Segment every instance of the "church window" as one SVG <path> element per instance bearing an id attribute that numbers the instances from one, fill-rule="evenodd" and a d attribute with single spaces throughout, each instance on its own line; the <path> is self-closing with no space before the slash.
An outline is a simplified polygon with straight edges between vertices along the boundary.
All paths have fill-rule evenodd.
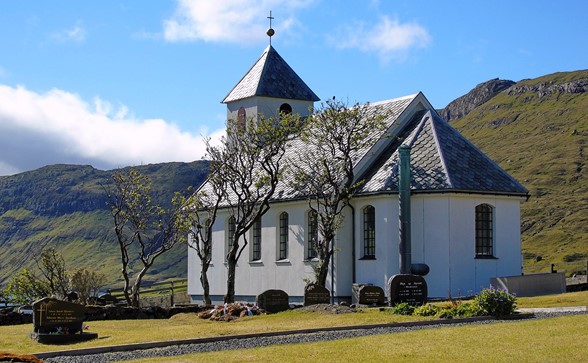
<path id="1" fill-rule="evenodd" d="M 289 218 L 288 213 L 282 212 L 279 217 L 279 237 L 278 260 L 283 260 L 288 258 L 288 242 L 289 222 Z"/>
<path id="2" fill-rule="evenodd" d="M 292 109 L 291 105 L 287 103 L 283 103 L 280 107 L 279 111 L 281 116 L 282 114 L 287 115 L 288 115 L 292 113 Z"/>
<path id="3" fill-rule="evenodd" d="M 257 261 L 261 260 L 261 248 L 262 234 L 261 236 L 262 231 L 261 218 L 258 218 L 254 223 L 252 227 L 252 246 L 251 261 Z"/>
<path id="4" fill-rule="evenodd" d="M 371 258 L 375 258 L 376 234 L 375 229 L 375 208 L 370 205 L 364 208 L 363 211 L 363 258 L 369 259 Z"/>
<path id="5" fill-rule="evenodd" d="M 235 225 L 235 220 L 233 216 L 232 216 L 228 219 L 227 224 L 226 246 L 225 259 L 226 262 L 227 258 L 227 257 L 233 246 L 235 230 L 236 226 Z"/>
<path id="6" fill-rule="evenodd" d="M 312 259 L 317 257 L 318 237 L 318 214 L 314 211 L 309 211 L 307 215 L 307 259 Z"/>
<path id="7" fill-rule="evenodd" d="M 238 111 L 237 117 L 238 125 L 239 128 L 244 131 L 246 128 L 246 111 L 244 107 L 240 107 Z"/>
<path id="8" fill-rule="evenodd" d="M 484 257 L 493 256 L 494 233 L 493 228 L 493 207 L 487 204 L 481 204 L 475 207 L 475 231 L 476 235 L 475 239 L 476 247 L 476 257 Z"/>

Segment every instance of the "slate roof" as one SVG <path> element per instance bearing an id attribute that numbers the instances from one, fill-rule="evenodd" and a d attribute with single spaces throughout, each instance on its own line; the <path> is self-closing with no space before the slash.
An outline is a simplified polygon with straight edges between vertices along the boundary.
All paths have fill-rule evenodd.
<path id="1" fill-rule="evenodd" d="M 318 97 L 293 70 L 271 45 L 269 45 L 258 60 L 252 67 L 223 100 L 222 103 L 226 103 L 255 96 L 259 96 L 300 100 L 319 101 Z"/>
<path id="2" fill-rule="evenodd" d="M 366 180 L 356 196 L 398 192 L 398 149 L 403 143 L 411 147 L 411 189 L 413 193 L 434 193 L 447 192 L 525 196 L 529 191 L 452 127 L 432 109 L 422 109 L 431 106 L 422 104 L 419 100 L 426 100 L 421 93 L 413 95 L 372 104 L 374 110 L 378 109 L 390 113 L 387 118 L 388 130 L 384 135 L 373 135 L 371 145 L 354 156 L 354 162 L 356 166 L 360 163 L 366 163 L 363 174 L 356 177 Z M 281 180 L 275 191 L 273 202 L 301 199 L 305 197 L 301 192 L 290 187 L 291 180 Z M 310 147 L 300 140 L 295 140 L 290 143 L 285 155 L 286 163 L 295 163 L 298 157 L 298 151 Z M 375 145 L 384 139 L 385 145 L 376 151 Z M 207 189 L 205 182 L 201 187 Z"/>
<path id="3" fill-rule="evenodd" d="M 452 127 L 434 111 L 428 110 L 416 113 L 400 135 L 401 142 L 392 143 L 365 175 L 366 180 L 360 193 L 398 192 L 398 149 L 401 144 L 405 144 L 411 147 L 411 189 L 413 193 L 434 192 L 461 192 L 489 194 L 528 195 L 529 191 Z"/>

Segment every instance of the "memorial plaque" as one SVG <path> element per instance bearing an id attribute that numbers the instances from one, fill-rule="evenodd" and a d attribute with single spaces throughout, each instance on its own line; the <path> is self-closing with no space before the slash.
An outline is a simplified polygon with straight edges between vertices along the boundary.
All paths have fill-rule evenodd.
<path id="1" fill-rule="evenodd" d="M 34 331 L 32 337 L 42 343 L 61 343 L 72 342 L 97 338 L 97 333 L 83 333 L 83 322 L 85 318 L 84 310 L 84 306 L 74 303 L 51 298 L 44 298 L 32 304 L 33 310 L 33 327 Z"/>
<path id="2" fill-rule="evenodd" d="M 304 299 L 303 305 L 306 306 L 318 304 L 330 304 L 330 291 L 326 288 L 315 283 L 312 283 L 305 286 Z"/>
<path id="3" fill-rule="evenodd" d="M 385 297 L 384 290 L 377 286 L 366 284 L 354 284 L 352 287 L 352 303 L 362 305 L 383 305 L 385 302 Z"/>
<path id="4" fill-rule="evenodd" d="M 257 296 L 256 300 L 257 306 L 271 313 L 274 313 L 287 310 L 289 309 L 289 297 L 287 293 L 282 290 L 273 289 L 271 290 L 267 290 L 261 294 Z"/>
<path id="5" fill-rule="evenodd" d="M 427 300 L 428 294 L 428 290 L 426 282 L 423 276 L 406 274 L 399 274 L 391 277 L 388 282 L 389 300 L 390 307 L 403 302 L 413 305 L 423 305 Z"/>

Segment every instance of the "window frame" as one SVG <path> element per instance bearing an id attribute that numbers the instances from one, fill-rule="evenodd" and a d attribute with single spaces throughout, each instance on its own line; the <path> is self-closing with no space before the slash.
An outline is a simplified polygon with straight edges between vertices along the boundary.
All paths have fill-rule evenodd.
<path id="1" fill-rule="evenodd" d="M 289 213 L 285 212 L 280 213 L 278 219 L 278 241 L 277 256 L 277 260 L 284 260 L 288 259 L 289 245 L 288 247 L 289 239 Z"/>
<path id="2" fill-rule="evenodd" d="M 251 230 L 252 237 L 251 242 L 251 252 L 250 261 L 255 262 L 261 261 L 262 255 L 261 247 L 262 241 L 262 219 L 258 217 L 253 224 Z"/>
<path id="3" fill-rule="evenodd" d="M 376 232 L 375 223 L 376 225 L 375 216 L 375 207 L 371 205 L 366 205 L 362 210 L 362 242 L 363 252 L 362 259 L 376 259 Z"/>
<path id="4" fill-rule="evenodd" d="M 233 241 L 234 243 L 233 239 L 236 227 L 235 220 L 234 216 L 230 216 L 227 220 L 226 224 L 225 251 L 225 255 L 224 259 L 226 263 L 227 261 L 227 257 L 232 247 Z"/>
<path id="5" fill-rule="evenodd" d="M 495 232 L 494 228 L 495 214 L 495 209 L 492 205 L 485 203 L 476 205 L 475 210 L 475 254 L 476 258 L 494 258 L 495 240 Z"/>
<path id="6" fill-rule="evenodd" d="M 307 220 L 306 247 L 305 256 L 307 260 L 312 260 L 318 258 L 317 243 L 318 245 L 318 214 L 315 210 L 311 210 L 307 212 Z"/>

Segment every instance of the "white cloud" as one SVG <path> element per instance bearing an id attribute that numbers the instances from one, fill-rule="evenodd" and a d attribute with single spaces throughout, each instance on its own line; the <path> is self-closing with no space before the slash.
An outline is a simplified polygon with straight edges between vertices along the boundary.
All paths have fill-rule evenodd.
<path id="1" fill-rule="evenodd" d="M 164 39 L 171 42 L 180 41 L 190 41 L 201 40 L 209 42 L 225 42 L 244 43 L 255 42 L 266 38 L 266 31 L 269 25 L 267 17 L 271 9 L 280 9 L 279 30 L 285 33 L 294 25 L 299 23 L 294 19 L 294 11 L 308 7 L 315 2 L 312 0 L 225 0 L 221 1 L 199 0 L 178 0 L 178 5 L 173 16 L 164 21 Z"/>
<path id="2" fill-rule="evenodd" d="M 85 41 L 86 37 L 86 30 L 82 27 L 80 23 L 77 23 L 73 28 L 56 31 L 50 34 L 51 39 L 57 42 L 63 43 L 72 41 L 79 43 Z"/>
<path id="3" fill-rule="evenodd" d="M 388 61 L 392 58 L 402 60 L 406 57 L 409 51 L 415 48 L 425 48 L 431 43 L 431 36 L 425 28 L 416 23 L 401 23 L 396 19 L 391 19 L 387 16 L 382 16 L 377 23 L 372 26 L 368 26 L 363 22 L 357 22 L 352 26 L 348 26 L 341 30 L 339 36 L 330 36 L 329 39 L 332 44 L 338 48 L 343 49 L 357 49 L 364 52 L 375 53 L 384 61 Z"/>
<path id="4" fill-rule="evenodd" d="M 201 135 L 194 135 L 181 131 L 177 126 L 162 119 L 138 120 L 131 116 L 124 105 L 114 106 L 110 103 L 96 97 L 91 104 L 85 101 L 75 94 L 56 89 L 41 94 L 28 90 L 24 86 L 14 87 L 0 85 L 0 176 L 37 168 L 45 165 L 58 163 L 89 164 L 101 169 L 110 169 L 123 166 L 176 161 L 188 162 L 200 159 L 206 153 Z M 220 138 L 222 130 L 211 132 L 211 138 Z"/>

